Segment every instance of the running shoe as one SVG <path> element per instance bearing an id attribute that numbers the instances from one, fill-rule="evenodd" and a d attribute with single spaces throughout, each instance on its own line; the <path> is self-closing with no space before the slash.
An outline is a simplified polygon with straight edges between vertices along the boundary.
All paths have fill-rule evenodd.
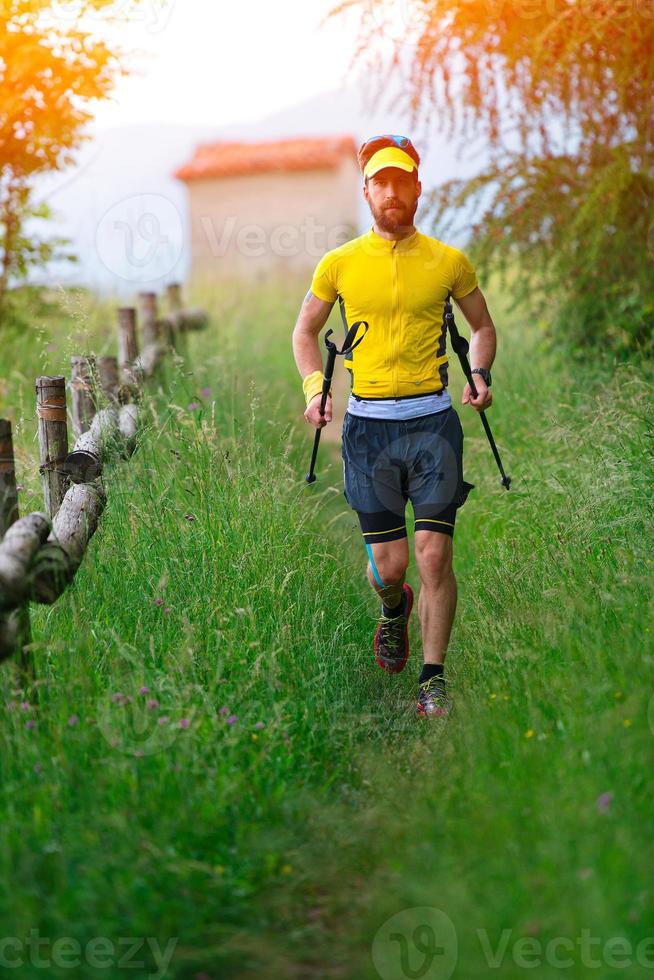
<path id="1" fill-rule="evenodd" d="M 448 715 L 453 707 L 447 692 L 447 684 L 443 677 L 435 676 L 419 685 L 418 698 L 416 708 L 417 714 L 422 717 L 444 717 Z"/>
<path id="2" fill-rule="evenodd" d="M 395 617 L 388 617 L 383 614 L 383 603 L 382 611 L 375 635 L 374 644 L 374 651 L 377 664 L 383 669 L 390 673 L 398 673 L 403 670 L 407 662 L 409 654 L 409 645 L 408 624 L 414 600 L 412 588 L 405 582 L 403 588 L 403 599 L 404 607 L 403 612 Z"/>

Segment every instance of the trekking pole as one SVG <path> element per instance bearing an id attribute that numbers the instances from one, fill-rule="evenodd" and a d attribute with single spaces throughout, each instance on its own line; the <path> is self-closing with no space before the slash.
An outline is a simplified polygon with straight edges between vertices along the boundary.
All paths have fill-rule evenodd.
<path id="1" fill-rule="evenodd" d="M 359 321 L 350 328 L 344 340 L 343 347 L 340 351 L 329 337 L 334 332 L 330 329 L 325 336 L 325 344 L 328 351 L 327 360 L 323 376 L 322 396 L 320 406 L 320 414 L 324 417 L 324 410 L 329 392 L 337 355 L 348 355 L 364 338 L 370 325 L 365 321 Z M 307 484 L 313 484 L 317 479 L 314 471 L 322 427 L 318 427 L 315 434 L 314 442 L 309 472 L 306 477 Z M 357 331 L 362 324 L 366 327 L 364 333 L 354 342 Z"/>
<path id="2" fill-rule="evenodd" d="M 452 346 L 458 357 L 474 398 L 478 396 L 467 357 L 469 346 L 467 339 L 459 334 L 455 322 L 451 303 L 449 303 L 449 295 L 444 307 L 444 321 L 450 332 Z M 484 411 L 482 409 L 479 413 L 494 456 L 501 474 L 501 483 L 507 490 L 510 488 L 511 478 L 505 474 L 493 436 Z"/>

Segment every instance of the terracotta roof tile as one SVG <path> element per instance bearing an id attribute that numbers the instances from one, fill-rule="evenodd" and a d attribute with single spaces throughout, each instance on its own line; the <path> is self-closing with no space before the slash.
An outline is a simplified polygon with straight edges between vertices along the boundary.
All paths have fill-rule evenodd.
<path id="1" fill-rule="evenodd" d="M 200 144 L 196 149 L 192 160 L 175 171 L 174 176 L 183 181 L 187 181 L 204 178 L 272 172 L 302 171 L 337 167 L 343 158 L 350 156 L 356 161 L 357 149 L 352 135 L 297 138 L 260 142 L 236 142 L 224 141 L 208 144 Z"/>

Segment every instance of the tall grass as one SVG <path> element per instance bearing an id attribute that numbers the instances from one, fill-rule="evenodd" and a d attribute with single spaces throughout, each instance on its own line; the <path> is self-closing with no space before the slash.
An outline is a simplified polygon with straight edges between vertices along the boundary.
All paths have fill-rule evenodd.
<path id="1" fill-rule="evenodd" d="M 513 487 L 504 492 L 477 413 L 460 404 L 461 372 L 452 360 L 450 387 L 465 428 L 465 477 L 476 485 L 457 520 L 454 557 L 460 598 L 446 667 L 457 707 L 447 723 L 418 721 L 413 712 L 421 651 L 417 616 L 412 621 L 412 657 L 404 674 L 390 679 L 375 667 L 371 648 L 378 603 L 365 579 L 365 552 L 355 517 L 343 499 L 339 449 L 321 443 L 317 485 L 304 484 L 312 444 L 289 340 L 304 284 L 196 298 L 214 311 L 211 331 L 191 338 L 190 365 L 175 364 L 149 395 L 147 420 L 134 458 L 107 474 L 108 505 L 76 581 L 54 607 L 32 607 L 37 685 L 22 690 L 9 664 L 0 718 L 2 936 L 24 939 L 33 928 L 50 943 L 72 936 L 82 949 L 79 966 L 35 967 L 25 946 L 16 977 L 120 977 L 130 967 L 114 958 L 99 968 L 83 953 L 92 938 L 145 938 L 134 975 L 162 975 L 155 952 L 172 943 L 168 977 L 459 977 L 613 977 L 622 946 L 620 976 L 650 976 L 639 942 L 654 933 L 651 877 L 652 721 L 652 364 L 590 363 L 581 372 L 543 342 L 539 328 L 505 315 L 501 295 L 487 289 L 499 341 L 489 419 Z M 407 580 L 420 587 L 413 558 Z M 19 385 L 11 391 L 15 403 L 28 396 Z"/>

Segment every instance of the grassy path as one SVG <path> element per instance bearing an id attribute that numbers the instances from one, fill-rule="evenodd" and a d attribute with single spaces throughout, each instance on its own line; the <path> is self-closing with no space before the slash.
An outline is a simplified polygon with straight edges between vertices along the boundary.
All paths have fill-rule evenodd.
<path id="1" fill-rule="evenodd" d="M 192 338 L 191 370 L 172 371 L 153 401 L 151 422 L 131 463 L 111 474 L 108 508 L 80 574 L 64 599 L 51 608 L 32 608 L 39 687 L 26 691 L 13 687 L 6 664 L 0 720 L 2 933 L 21 942 L 16 978 L 163 976 L 178 978 L 474 978 L 651 976 L 653 923 L 651 822 L 653 722 L 652 496 L 653 366 L 594 362 L 575 377 L 563 353 L 546 352 L 539 329 L 503 314 L 499 297 L 489 292 L 500 340 L 491 423 L 513 489 L 504 492 L 477 414 L 459 404 L 462 385 L 457 364 L 451 370 L 452 393 L 465 428 L 465 476 L 476 484 L 457 522 L 454 557 L 460 597 L 447 665 L 458 707 L 449 723 L 421 724 L 412 716 L 420 636 L 415 618 L 412 663 L 394 680 L 375 668 L 371 650 L 377 604 L 364 578 L 365 553 L 355 517 L 343 499 L 339 443 L 321 443 L 316 486 L 304 487 L 312 435 L 302 418 L 302 398 L 289 338 L 303 292 L 301 286 L 257 294 L 207 297 L 216 317 L 211 333 Z M 0 376 L 13 379 L 7 395 L 17 414 L 30 401 L 31 363 L 17 380 L 0 357 Z M 79 964 L 73 968 L 52 947 L 65 936 L 79 944 Z M 36 967 L 25 937 L 37 929 L 49 968 Z M 26 460 L 31 452 L 27 418 L 18 440 Z M 126 963 L 128 937 L 141 937 L 141 946 Z M 418 588 L 414 559 L 407 578 Z"/>

